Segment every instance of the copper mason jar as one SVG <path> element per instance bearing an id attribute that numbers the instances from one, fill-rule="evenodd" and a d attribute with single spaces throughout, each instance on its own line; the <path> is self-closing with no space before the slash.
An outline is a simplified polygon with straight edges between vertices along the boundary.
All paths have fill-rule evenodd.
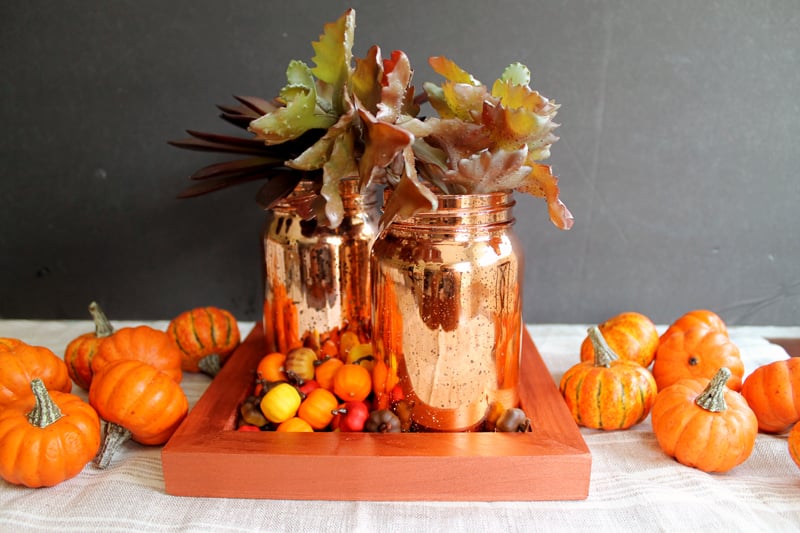
<path id="1" fill-rule="evenodd" d="M 371 255 L 372 289 L 373 350 L 376 361 L 386 365 L 390 374 L 396 371 L 396 380 L 412 408 L 411 421 L 421 431 L 461 431 L 478 430 L 489 413 L 518 405 L 522 323 L 521 291 L 524 258 L 521 246 L 513 230 L 512 208 L 515 203 L 511 191 L 488 194 L 440 195 L 438 211 L 419 214 L 407 220 L 394 222 L 375 241 Z"/>
<path id="2" fill-rule="evenodd" d="M 363 197 L 359 192 L 357 179 L 348 179 L 341 182 L 340 191 L 344 209 L 344 219 L 336 229 L 320 225 L 311 215 L 318 198 L 318 187 L 312 181 L 302 181 L 291 194 L 268 211 L 263 233 L 264 293 L 263 323 L 267 350 L 286 352 L 303 344 L 308 336 L 349 329 L 368 335 L 370 327 L 370 296 L 369 251 L 376 234 L 379 206 L 375 194 Z"/>

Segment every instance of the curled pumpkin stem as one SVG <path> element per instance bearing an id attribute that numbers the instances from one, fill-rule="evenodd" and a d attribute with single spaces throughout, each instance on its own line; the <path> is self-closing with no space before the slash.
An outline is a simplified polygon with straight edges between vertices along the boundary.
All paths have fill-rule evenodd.
<path id="1" fill-rule="evenodd" d="M 97 338 L 102 338 L 110 336 L 114 330 L 109 320 L 97 302 L 91 302 L 88 309 L 93 318 L 95 325 L 95 334 Z"/>
<path id="2" fill-rule="evenodd" d="M 202 372 L 213 378 L 218 374 L 221 369 L 221 359 L 218 354 L 214 353 L 215 354 L 210 354 L 204 357 L 198 361 L 198 366 L 201 372 Z"/>
<path id="3" fill-rule="evenodd" d="M 28 419 L 31 424 L 39 428 L 44 428 L 57 421 L 63 416 L 61 411 L 57 405 L 50 396 L 42 380 L 38 378 L 34 378 L 31 382 L 31 388 L 35 398 L 35 406 L 28 414 Z"/>
<path id="4" fill-rule="evenodd" d="M 696 398 L 695 403 L 702 408 L 712 412 L 722 412 L 726 410 L 727 406 L 724 395 L 726 388 L 726 384 L 731 375 L 730 369 L 723 367 L 717 371 L 704 391 Z"/>
<path id="5" fill-rule="evenodd" d="M 131 438 L 131 432 L 127 429 L 117 424 L 113 423 L 107 422 L 105 428 L 105 433 L 101 447 L 93 462 L 97 468 L 104 469 L 108 467 L 117 449 L 125 442 Z"/>
<path id="6" fill-rule="evenodd" d="M 598 367 L 602 366 L 608 368 L 612 362 L 618 359 L 617 355 L 609 346 L 598 326 L 591 326 L 588 330 L 588 335 L 592 342 L 594 350 L 594 366 Z"/>

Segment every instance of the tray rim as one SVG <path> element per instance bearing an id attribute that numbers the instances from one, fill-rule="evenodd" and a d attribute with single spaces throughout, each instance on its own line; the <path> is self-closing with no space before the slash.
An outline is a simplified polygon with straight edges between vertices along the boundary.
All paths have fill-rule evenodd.
<path id="1" fill-rule="evenodd" d="M 280 499 L 489 501 L 502 500 L 574 500 L 587 498 L 592 457 L 527 329 L 523 327 L 520 405 L 532 420 L 532 433 L 423 433 L 379 434 L 326 432 L 310 433 L 241 432 L 235 430 L 237 408 L 246 395 L 257 362 L 264 353 L 262 325 L 258 322 L 207 389 L 162 451 L 165 490 L 170 495 L 217 497 Z M 260 476 L 278 479 L 279 483 L 263 483 Z"/>

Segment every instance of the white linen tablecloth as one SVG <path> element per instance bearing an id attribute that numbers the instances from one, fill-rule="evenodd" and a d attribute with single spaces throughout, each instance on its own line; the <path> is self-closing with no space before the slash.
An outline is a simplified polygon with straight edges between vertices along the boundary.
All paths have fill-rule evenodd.
<path id="1" fill-rule="evenodd" d="M 117 531 L 146 532 L 205 531 L 238 532 L 261 531 L 379 531 L 386 533 L 393 531 L 640 531 L 800 531 L 800 471 L 789 456 L 785 436 L 759 434 L 751 458 L 726 474 L 709 474 L 684 466 L 664 455 L 655 441 L 649 419 L 629 430 L 612 432 L 580 429 L 593 456 L 589 497 L 583 501 L 483 502 L 404 502 L 298 501 L 175 497 L 165 494 L 159 447 L 147 447 L 129 441 L 105 471 L 89 465 L 76 477 L 52 488 L 32 489 L 14 486 L 0 480 L 0 531 Z M 531 334 L 556 383 L 578 357 L 579 347 L 587 329 L 580 325 L 530 325 Z M 93 329 L 90 321 L 48 321 L 0 320 L 0 337 L 17 337 L 30 344 L 47 346 L 61 357 L 70 339 Z M 766 341 L 765 337 L 800 337 L 800 328 L 731 328 L 731 338 L 739 345 L 747 372 L 764 363 L 787 357 L 785 350 Z M 182 384 L 192 407 L 211 381 L 204 375 L 186 374 Z M 144 323 L 163 330 L 167 321 L 133 322 L 114 321 L 115 328 Z M 243 335 L 250 331 L 253 323 L 240 323 Z M 86 399 L 85 392 L 76 387 L 72 391 Z M 281 483 L 280 479 L 265 479 L 263 483 Z"/>

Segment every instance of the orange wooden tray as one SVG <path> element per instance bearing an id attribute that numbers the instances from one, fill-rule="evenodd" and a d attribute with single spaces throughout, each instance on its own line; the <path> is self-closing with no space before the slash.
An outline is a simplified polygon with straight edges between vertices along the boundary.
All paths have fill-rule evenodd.
<path id="1" fill-rule="evenodd" d="M 264 353 L 262 329 L 258 324 L 222 369 L 161 453 L 166 493 L 184 496 L 274 499 L 476 501 L 517 500 L 574 500 L 587 498 L 590 478 L 591 456 L 527 330 L 523 337 L 521 404 L 533 423 L 531 433 L 418 433 L 384 434 L 327 432 L 311 433 L 242 432 L 235 430 L 238 407 L 252 382 L 254 369 Z"/>

